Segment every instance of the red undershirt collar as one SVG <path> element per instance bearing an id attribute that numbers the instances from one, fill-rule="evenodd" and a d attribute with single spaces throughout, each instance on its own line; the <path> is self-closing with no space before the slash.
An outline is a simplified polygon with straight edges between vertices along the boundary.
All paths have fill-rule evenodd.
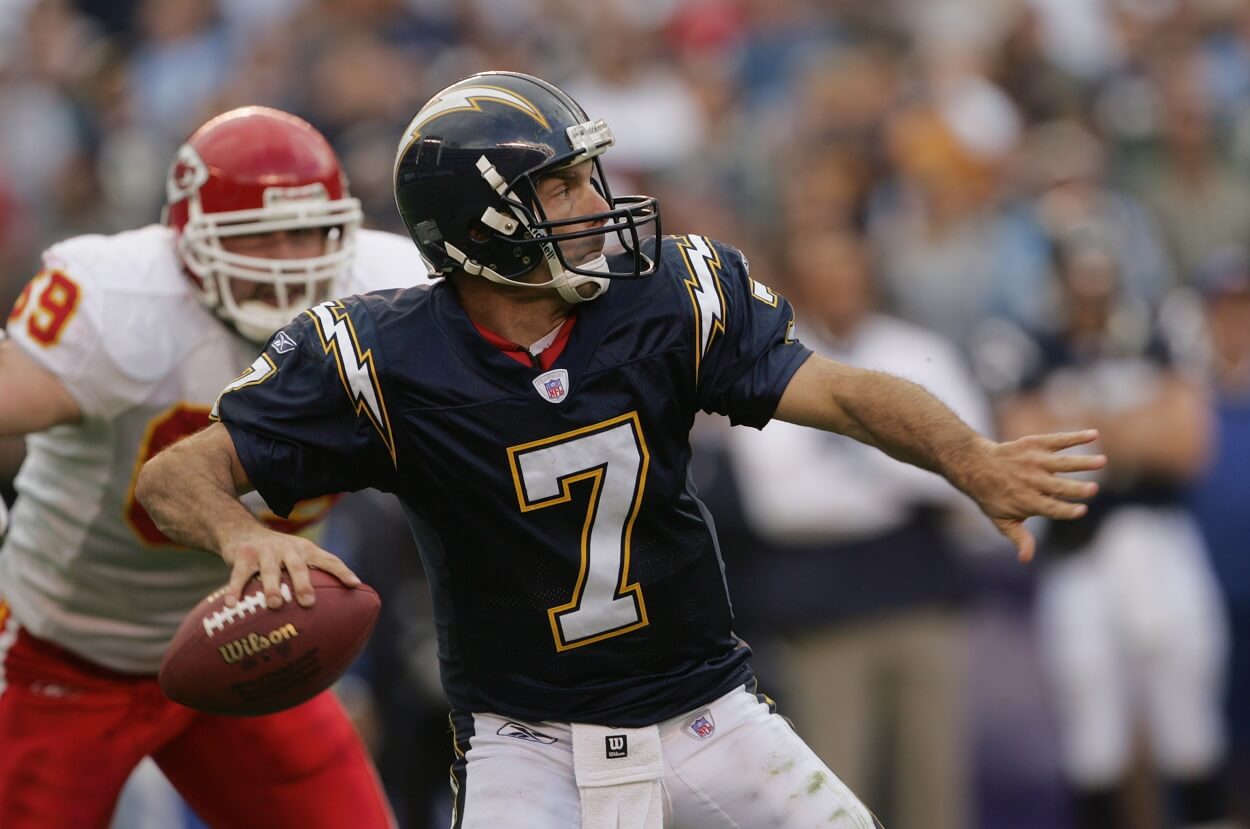
<path id="1" fill-rule="evenodd" d="M 520 364 L 537 369 L 549 370 L 564 350 L 576 321 L 576 315 L 570 315 L 565 319 L 551 344 L 537 355 L 532 355 L 526 347 L 502 337 L 474 322 L 474 326 L 481 336 L 491 345 Z"/>

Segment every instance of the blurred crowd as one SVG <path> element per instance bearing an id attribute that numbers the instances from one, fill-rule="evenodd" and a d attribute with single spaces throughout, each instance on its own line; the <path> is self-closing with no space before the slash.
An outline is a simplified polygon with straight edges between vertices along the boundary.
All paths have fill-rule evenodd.
<path id="1" fill-rule="evenodd" d="M 75 233 L 108 233 L 159 220 L 167 162 L 189 131 L 215 112 L 257 102 L 303 115 L 334 143 L 371 226 L 402 232 L 389 181 L 398 136 L 419 105 L 445 84 L 481 68 L 526 71 L 559 84 L 614 130 L 618 144 L 605 158 L 615 191 L 658 195 L 667 233 L 695 232 L 726 240 L 748 254 L 754 278 L 793 300 L 803 342 L 838 359 L 899 374 L 930 387 L 979 430 L 1004 438 L 1041 430 L 1099 427 L 1110 464 L 1088 519 L 1056 531 L 1039 525 L 1040 560 L 1026 569 L 945 483 L 838 439 L 772 425 L 759 433 L 700 423 L 694 475 L 719 524 L 741 631 L 757 651 L 763 683 L 830 765 L 896 829 L 1202 826 L 1250 825 L 1250 122 L 1250 3 L 1238 0 L 297 0 L 0 0 L 0 310 L 11 306 L 47 244 Z M 450 744 L 436 684 L 421 575 L 402 531 L 381 543 L 377 527 L 400 522 L 389 503 L 358 496 L 330 524 L 326 542 L 392 593 L 388 608 L 406 608 L 345 687 L 375 745 L 389 791 L 406 826 L 442 825 Z M 10 445 L 0 454 L 0 485 L 12 479 L 22 451 Z"/>

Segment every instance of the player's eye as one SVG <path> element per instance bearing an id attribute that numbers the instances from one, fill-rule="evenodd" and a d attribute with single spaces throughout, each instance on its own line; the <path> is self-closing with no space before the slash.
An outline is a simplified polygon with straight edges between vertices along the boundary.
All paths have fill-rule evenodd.
<path id="1" fill-rule="evenodd" d="M 570 192 L 570 185 L 566 180 L 559 178 L 552 177 L 545 180 L 539 185 L 539 191 L 544 199 L 566 198 Z"/>

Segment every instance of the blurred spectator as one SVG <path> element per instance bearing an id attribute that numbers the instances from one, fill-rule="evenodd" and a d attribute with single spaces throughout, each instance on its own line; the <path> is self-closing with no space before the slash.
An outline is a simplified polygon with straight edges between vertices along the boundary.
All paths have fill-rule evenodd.
<path id="1" fill-rule="evenodd" d="M 827 5 L 806 0 L 738 0 L 737 4 L 745 14 L 744 36 L 738 46 L 738 71 L 737 82 L 744 107 L 759 117 L 766 117 L 777 112 L 788 103 L 793 82 L 809 61 L 841 43 L 846 34 L 839 26 L 839 19 L 828 10 Z"/>
<path id="2" fill-rule="evenodd" d="M 1247 105 L 1250 101 L 1250 7 L 1238 0 L 1214 0 L 1201 5 L 1208 11 L 1201 47 L 1204 55 L 1205 79 L 1213 105 L 1222 126 L 1229 126 L 1238 116 L 1248 114 Z"/>
<path id="3" fill-rule="evenodd" d="M 1034 286 L 1044 282 L 1047 266 L 1036 217 L 1022 211 L 1006 212 L 998 204 L 1006 155 L 1015 145 L 1019 124 L 1012 105 L 997 88 L 978 76 L 953 77 L 932 93 L 933 99 L 896 113 L 887 126 L 886 138 L 894 175 L 874 193 L 868 225 L 874 245 L 880 253 L 885 289 L 893 310 L 906 319 L 930 329 L 965 347 L 978 321 L 993 313 L 1027 318 L 1038 312 Z"/>
<path id="4" fill-rule="evenodd" d="M 227 76 L 235 55 L 236 44 L 220 15 L 216 0 L 141 0 L 137 13 L 140 40 L 129 66 L 129 82 L 136 100 L 136 117 L 144 126 L 175 141 L 186 134 L 188 125 L 198 120 L 203 107 Z"/>
<path id="5" fill-rule="evenodd" d="M 1039 429 L 1064 430 L 1079 425 L 1099 428 L 1108 462 L 1101 488 L 1084 519 L 1050 527 L 1044 538 L 1036 612 L 1041 651 L 1058 719 L 1062 762 L 1074 795 L 1078 826 L 1087 829 L 1139 826 L 1123 818 L 1122 788 L 1129 774 L 1135 726 L 1142 717 L 1157 771 L 1169 784 L 1181 827 L 1222 827 L 1229 814 L 1224 789 L 1225 728 L 1219 704 L 1226 661 L 1226 633 L 1222 605 L 1197 528 L 1184 502 L 1184 487 L 1207 459 L 1210 429 L 1203 395 L 1174 366 L 1149 310 L 1124 290 L 1118 252 L 1110 238 L 1088 230 L 1056 240 L 1055 255 L 1062 310 L 1054 330 L 1036 334 L 1027 367 L 1014 392 L 999 401 L 1004 435 L 1017 436 Z"/>
<path id="6" fill-rule="evenodd" d="M 1250 237 L 1250 171 L 1233 165 L 1219 142 L 1199 54 L 1191 49 L 1159 58 L 1154 74 L 1159 110 L 1157 118 L 1162 141 L 1156 155 L 1146 163 L 1137 181 L 1138 193 L 1158 217 L 1179 278 L 1187 278 L 1197 272 L 1200 264 L 1210 252 Z"/>
<path id="7" fill-rule="evenodd" d="M 730 429 L 729 448 L 747 522 L 767 547 L 737 565 L 735 587 L 752 616 L 765 619 L 770 631 L 784 638 L 782 674 L 788 677 L 788 707 L 814 750 L 875 809 L 887 826 L 903 829 L 966 829 L 970 824 L 969 732 L 965 702 L 968 659 L 965 610 L 971 585 L 960 554 L 967 541 L 951 531 L 951 520 L 973 521 L 992 538 L 993 530 L 968 499 L 935 475 L 901 464 L 848 438 L 818 433 L 775 421 L 759 433 Z M 807 236 L 789 257 L 799 335 L 809 347 L 848 364 L 886 371 L 923 383 L 979 430 L 989 428 L 989 407 L 953 345 L 930 332 L 875 311 L 874 266 L 863 244 L 851 235 L 826 232 Z"/>
<path id="8" fill-rule="evenodd" d="M 1247 554 L 1247 541 L 1250 537 L 1250 333 L 1250 259 L 1244 245 L 1212 254 L 1199 272 L 1198 285 L 1206 298 L 1212 346 L 1219 451 L 1195 488 L 1193 505 L 1211 554 L 1214 569 L 1228 607 L 1232 637 L 1230 680 L 1225 698 L 1230 728 L 1230 754 L 1238 816 L 1243 825 L 1250 825 L 1250 741 L 1250 591 L 1250 558 Z"/>
<path id="9" fill-rule="evenodd" d="M 599 14 L 601 18 L 587 44 L 585 63 L 565 87 L 575 101 L 594 101 L 595 117 L 601 117 L 612 126 L 617 142 L 607 163 L 613 176 L 652 176 L 676 168 L 699 151 L 705 140 L 700 108 L 688 84 L 682 76 L 673 72 L 659 46 L 663 42 L 652 38 L 628 16 L 610 11 L 612 6 L 606 4 Z"/>
<path id="10" fill-rule="evenodd" d="M 1102 75 L 1117 63 L 1122 54 L 1122 46 L 1116 36 L 1114 0 L 1103 2 L 1089 2 L 1085 0 L 1025 0 L 1037 15 L 1040 40 L 1048 60 L 1071 74 L 1089 79 Z"/>
<path id="11" fill-rule="evenodd" d="M 726 55 L 711 53 L 688 58 L 690 70 L 690 94 L 699 108 L 699 119 L 707 136 L 736 135 L 740 140 L 729 141 L 707 140 L 680 166 L 639 184 L 639 189 L 655 193 L 664 205 L 665 232 L 678 233 L 696 227 L 717 238 L 743 239 L 742 249 L 750 258 L 752 245 L 767 235 L 772 223 L 765 219 L 771 191 L 770 171 L 758 164 L 753 150 L 762 144 L 762 125 L 748 118 L 738 105 L 731 62 Z"/>
<path id="12" fill-rule="evenodd" d="M 1132 301 L 1152 305 L 1161 301 L 1168 287 L 1173 284 L 1172 272 L 1156 219 L 1144 206 L 1110 179 L 1106 161 L 1107 149 L 1085 125 L 1070 119 L 1039 124 L 1028 132 L 1021 155 L 1022 181 L 1027 193 L 1037 197 L 1027 208 L 1050 238 L 1066 237 L 1080 232 L 1082 228 L 1096 226 L 1116 263 L 1118 290 Z M 1032 285 L 1033 296 L 1044 313 L 1025 320 L 1034 329 L 1053 323 L 1062 310 L 1044 300 L 1052 286 Z"/>
<path id="13" fill-rule="evenodd" d="M 1005 90 L 1011 94 L 1025 122 L 1030 125 L 1049 120 L 1079 116 L 1086 105 L 1087 84 L 1085 80 L 1053 61 L 1044 44 L 1043 18 L 1035 6 L 1026 3 L 1017 7 L 1015 15 L 991 59 L 991 77 Z"/>
<path id="14" fill-rule="evenodd" d="M 885 171 L 887 157 L 881 146 L 883 128 L 902 93 L 904 71 L 901 49 L 893 43 L 874 42 L 847 46 L 809 64 L 796 83 L 788 130 L 772 137 L 778 170 L 781 174 L 777 197 L 781 224 L 776 231 L 803 234 L 808 231 L 864 225 L 871 191 Z"/>
<path id="15" fill-rule="evenodd" d="M 24 208 L 42 214 L 45 221 L 54 218 L 53 205 L 47 202 L 48 194 L 55 192 L 62 170 L 85 149 L 76 111 L 65 84 L 77 80 L 63 73 L 66 50 L 86 52 L 90 35 L 79 17 L 73 14 L 67 3 L 56 0 L 41 0 L 32 6 L 21 35 L 12 48 L 0 52 L 0 170 L 5 174 L 7 188 Z"/>

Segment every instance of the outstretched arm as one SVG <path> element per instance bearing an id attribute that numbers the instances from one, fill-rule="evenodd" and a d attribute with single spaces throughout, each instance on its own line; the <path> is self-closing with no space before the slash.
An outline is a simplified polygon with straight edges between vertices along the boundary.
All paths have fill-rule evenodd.
<path id="1" fill-rule="evenodd" d="M 269 530 L 239 501 L 237 494 L 252 489 L 227 428 L 216 422 L 200 432 L 165 449 L 143 466 L 136 484 L 136 495 L 162 532 L 182 545 L 219 554 L 232 568 L 227 602 L 233 604 L 253 575 L 259 573 L 271 608 L 281 606 L 280 581 L 282 568 L 288 569 L 298 602 L 310 607 L 316 599 L 308 574 L 309 565 L 328 571 L 351 587 L 361 582 L 341 560 L 304 538 Z"/>
<path id="2" fill-rule="evenodd" d="M 1061 473 L 1096 469 L 1105 465 L 1105 456 L 1060 454 L 1066 449 L 1096 441 L 1097 433 L 1093 430 L 1025 437 L 999 444 L 976 433 L 938 399 L 918 385 L 891 375 L 854 368 L 813 354 L 795 374 L 779 402 L 775 416 L 781 420 L 844 434 L 880 449 L 898 459 L 942 475 L 973 499 L 1017 548 L 1020 561 L 1031 560 L 1036 543 L 1022 523 L 1035 514 L 1055 519 L 1075 519 L 1085 514 L 1086 506 L 1066 499 L 1089 498 L 1097 492 L 1097 484 L 1062 477 Z"/>
<path id="3" fill-rule="evenodd" d="M 80 409 L 74 398 L 56 375 L 41 366 L 0 330 L 0 397 L 0 435 L 10 436 L 23 435 L 44 430 L 56 425 L 75 422 L 81 417 Z"/>

